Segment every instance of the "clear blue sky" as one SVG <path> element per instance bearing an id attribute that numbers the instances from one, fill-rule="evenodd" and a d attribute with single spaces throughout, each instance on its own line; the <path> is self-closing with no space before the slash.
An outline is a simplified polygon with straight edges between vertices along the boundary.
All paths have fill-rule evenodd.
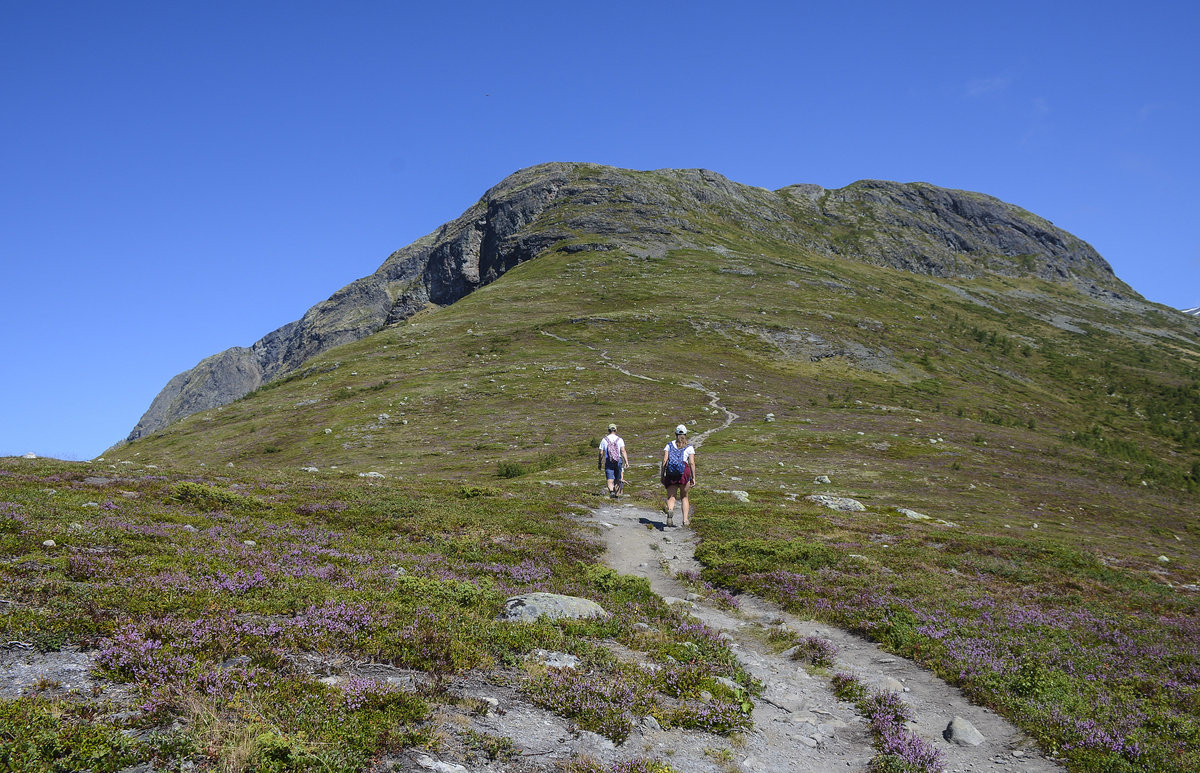
<path id="1" fill-rule="evenodd" d="M 492 185 L 519 168 L 547 161 L 586 161 L 632 168 L 705 167 L 744 183 L 771 188 L 805 182 L 838 188 L 863 177 L 922 182 L 989 193 L 1038 213 L 1094 245 L 1127 283 L 1152 300 L 1177 307 L 1200 305 L 1200 151 L 1200 5 L 1186 2 L 736 2 L 444 2 L 167 2 L 0 0 L 0 248 L 5 325 L 0 347 L 0 453 L 90 458 L 125 436 L 169 378 L 224 348 L 251 343 L 380 264 L 388 254 L 458 215 Z"/>

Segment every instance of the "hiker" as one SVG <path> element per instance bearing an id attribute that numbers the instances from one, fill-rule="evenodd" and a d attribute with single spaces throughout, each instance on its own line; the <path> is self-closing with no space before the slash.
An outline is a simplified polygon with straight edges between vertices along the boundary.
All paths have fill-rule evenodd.
<path id="1" fill-rule="evenodd" d="M 695 483 L 696 478 L 695 457 L 695 448 L 687 441 L 687 427 L 681 424 L 676 427 L 674 440 L 665 446 L 661 467 L 661 481 L 665 488 L 668 496 L 664 510 L 666 514 L 666 526 L 673 526 L 673 513 L 676 496 L 680 496 L 682 511 L 682 522 L 684 526 L 690 525 L 690 508 L 688 492 Z"/>
<path id="2" fill-rule="evenodd" d="M 600 441 L 598 467 L 605 472 L 607 489 L 610 497 L 616 498 L 623 491 L 623 470 L 629 464 L 624 440 L 616 434 L 617 426 L 611 422 L 608 426 L 608 434 Z"/>

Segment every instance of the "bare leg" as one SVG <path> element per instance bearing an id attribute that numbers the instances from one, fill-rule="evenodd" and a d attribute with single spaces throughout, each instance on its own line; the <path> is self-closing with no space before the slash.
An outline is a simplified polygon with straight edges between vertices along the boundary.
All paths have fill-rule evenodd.
<path id="1" fill-rule="evenodd" d="M 682 519 L 682 523 L 686 526 L 690 524 L 690 515 L 691 513 L 688 493 L 690 489 L 690 485 L 683 489 L 681 497 Z"/>
<path id="2" fill-rule="evenodd" d="M 676 485 L 672 485 L 667 487 L 668 498 L 666 503 L 665 510 L 668 525 L 672 525 L 673 513 L 675 505 L 676 497 L 680 487 Z"/>

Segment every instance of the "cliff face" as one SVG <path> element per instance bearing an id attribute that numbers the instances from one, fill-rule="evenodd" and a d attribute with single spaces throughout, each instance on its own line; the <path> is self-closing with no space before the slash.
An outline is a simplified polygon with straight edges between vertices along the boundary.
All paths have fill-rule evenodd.
<path id="1" fill-rule="evenodd" d="M 332 347 L 358 340 L 432 305 L 448 305 L 549 249 L 567 251 L 620 249 L 635 254 L 660 254 L 673 247 L 705 245 L 713 229 L 765 233 L 796 248 L 936 276 L 1027 275 L 1072 284 L 1091 294 L 1134 295 L 1089 245 L 1028 212 L 985 195 L 921 185 L 866 180 L 835 191 L 802 184 L 774 192 L 738 184 L 707 170 L 631 171 L 591 165 L 554 163 L 518 171 L 493 188 L 459 218 L 389 256 L 375 273 L 345 286 L 297 320 L 270 333 L 251 346 L 231 348 L 172 378 L 125 440 L 130 442 L 188 415 L 230 403 Z"/>

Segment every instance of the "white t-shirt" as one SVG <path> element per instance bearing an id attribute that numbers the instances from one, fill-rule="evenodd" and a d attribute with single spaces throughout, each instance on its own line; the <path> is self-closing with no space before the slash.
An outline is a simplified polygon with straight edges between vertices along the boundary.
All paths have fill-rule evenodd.
<path id="1" fill-rule="evenodd" d="M 690 465 L 692 461 L 691 457 L 693 457 L 695 453 L 694 446 L 690 444 L 683 450 L 685 462 Z M 674 442 L 670 441 L 664 448 L 664 452 L 669 456 L 671 448 L 674 446 Z"/>
<path id="2" fill-rule="evenodd" d="M 608 457 L 607 453 L 609 445 L 612 443 L 616 443 L 618 450 L 623 449 L 625 446 L 624 440 L 615 433 L 610 433 L 601 440 L 599 448 L 606 461 Z"/>

